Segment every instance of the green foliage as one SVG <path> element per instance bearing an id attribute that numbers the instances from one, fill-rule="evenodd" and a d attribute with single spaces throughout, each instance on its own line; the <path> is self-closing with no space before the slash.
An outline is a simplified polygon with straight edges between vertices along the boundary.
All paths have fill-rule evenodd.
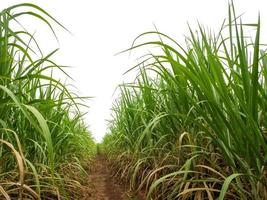
<path id="1" fill-rule="evenodd" d="M 266 133 L 267 123 L 266 113 L 267 103 L 267 72 L 267 56 L 265 47 L 260 42 L 260 16 L 256 24 L 246 24 L 242 23 L 241 17 L 236 17 L 233 5 L 229 6 L 228 25 L 223 24 L 218 34 L 212 34 L 200 25 L 196 32 L 189 28 L 189 35 L 186 39 L 185 48 L 174 40 L 166 35 L 157 31 L 144 33 L 137 37 L 133 45 L 129 50 L 155 45 L 161 49 L 161 53 L 152 53 L 146 56 L 142 62 L 131 70 L 137 68 L 139 73 L 136 81 L 131 84 L 124 84 L 120 86 L 121 92 L 120 98 L 113 104 L 113 120 L 110 126 L 110 133 L 106 135 L 103 144 L 105 149 L 118 163 L 114 165 L 121 177 L 128 177 L 132 191 L 145 190 L 148 199 L 220 199 L 267 199 L 267 191 L 266 167 L 267 161 L 267 137 Z M 159 35 L 159 40 L 142 43 L 137 42 L 145 35 Z M 255 35 L 253 39 L 245 35 L 246 31 L 255 28 Z"/>
<path id="2" fill-rule="evenodd" d="M 63 28 L 65 28 L 43 9 L 33 4 L 25 3 L 6 8 L 0 14 L 0 131 L 0 198 L 13 199 L 23 199 L 27 196 L 30 199 L 41 199 L 51 198 L 54 196 L 61 196 L 61 198 L 68 198 L 67 185 L 78 184 L 65 174 L 67 167 L 72 171 L 77 170 L 77 173 L 82 171 L 83 163 L 95 154 L 95 144 L 83 121 L 82 116 L 79 110 L 79 106 L 82 102 L 84 98 L 78 96 L 53 76 L 53 70 L 61 71 L 66 74 L 63 67 L 56 64 L 52 59 L 57 50 L 52 52 L 47 55 L 43 55 L 33 34 L 26 31 L 20 23 L 20 18 L 26 14 L 45 23 L 51 30 L 54 33 L 51 22 L 54 22 Z M 20 28 L 12 28 L 15 23 Z M 15 168 L 19 167 L 19 171 Z"/>

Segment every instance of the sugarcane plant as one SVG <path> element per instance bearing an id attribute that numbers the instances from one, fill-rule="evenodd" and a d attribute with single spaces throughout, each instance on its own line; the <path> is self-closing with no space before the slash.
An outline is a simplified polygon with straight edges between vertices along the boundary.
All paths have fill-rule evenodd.
<path id="1" fill-rule="evenodd" d="M 115 102 L 113 108 L 113 120 L 111 120 L 109 132 L 104 139 L 103 148 L 110 156 L 117 175 L 129 181 L 130 190 L 135 193 L 143 191 L 148 199 L 255 199 L 262 200 L 267 198 L 267 131 L 267 117 L 266 113 L 267 103 L 267 59 L 266 46 L 261 43 L 261 23 L 259 15 L 256 23 L 243 23 L 241 16 L 237 16 L 232 3 L 228 10 L 228 19 L 224 21 L 218 33 L 214 33 L 199 24 L 195 32 L 189 25 L 189 34 L 185 39 L 185 43 L 179 43 L 165 34 L 158 31 L 145 32 L 135 39 L 131 48 L 125 51 L 134 51 L 141 48 L 152 47 L 139 63 L 129 70 L 139 72 L 134 82 L 120 85 L 120 96 Z M 155 34 L 158 39 L 143 42 L 145 38 L 154 38 Z M 247 35 L 249 31 L 255 30 L 252 36 Z"/>
<path id="2" fill-rule="evenodd" d="M 59 22 L 43 9 L 36 5 L 29 3 L 23 3 L 17 5 L 11 6 L 0 12 L 0 199 L 51 199 L 56 198 L 67 199 L 79 192 L 79 190 L 69 190 L 73 187 L 78 188 L 82 185 L 74 177 L 81 176 L 85 172 L 82 166 L 95 151 L 95 146 L 92 138 L 83 120 L 83 115 L 78 108 L 83 104 L 84 98 L 79 96 L 72 92 L 71 88 L 55 78 L 53 72 L 57 70 L 65 76 L 69 75 L 64 71 L 65 66 L 60 66 L 53 61 L 53 55 L 58 51 L 56 50 L 44 55 L 33 33 L 27 31 L 27 27 L 23 27 L 23 16 L 29 16 L 34 20 L 38 20 L 47 26 L 56 37 L 52 23 L 66 29 Z M 65 173 L 69 171 L 69 175 Z"/>

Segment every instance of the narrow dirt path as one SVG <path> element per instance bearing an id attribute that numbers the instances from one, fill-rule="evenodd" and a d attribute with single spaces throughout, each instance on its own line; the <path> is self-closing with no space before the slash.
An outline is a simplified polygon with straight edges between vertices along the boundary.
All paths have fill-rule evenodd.
<path id="1" fill-rule="evenodd" d="M 110 169 L 109 169 L 107 161 L 103 156 L 99 155 L 96 159 L 89 176 L 89 182 L 90 186 L 86 200 L 130 200 L 127 197 L 125 190 L 122 186 L 116 183 L 115 184 L 114 178 L 112 178 Z"/>

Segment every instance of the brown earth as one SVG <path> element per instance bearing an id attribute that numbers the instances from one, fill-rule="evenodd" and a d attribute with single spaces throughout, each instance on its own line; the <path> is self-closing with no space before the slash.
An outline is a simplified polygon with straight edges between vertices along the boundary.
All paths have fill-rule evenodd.
<path id="1" fill-rule="evenodd" d="M 114 177 L 111 176 L 111 170 L 109 167 L 108 162 L 104 156 L 98 155 L 100 156 L 97 156 L 92 167 L 92 168 L 89 173 L 88 183 L 89 185 L 89 189 L 87 188 L 86 194 L 84 200 L 138 200 L 142 200 L 139 198 L 131 198 L 127 195 L 127 191 L 125 186 L 122 185 L 117 183 Z"/>

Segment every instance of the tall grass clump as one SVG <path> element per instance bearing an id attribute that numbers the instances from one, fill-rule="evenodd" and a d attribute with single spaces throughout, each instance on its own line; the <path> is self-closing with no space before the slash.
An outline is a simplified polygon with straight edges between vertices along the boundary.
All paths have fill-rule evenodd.
<path id="1" fill-rule="evenodd" d="M 40 21 L 48 26 L 52 33 L 55 33 L 51 24 L 54 23 L 65 28 L 43 9 L 33 4 L 28 3 L 24 3 L 9 7 L 0 12 L 0 199 L 76 199 L 79 192 L 78 188 L 82 188 L 78 177 L 82 177 L 85 172 L 83 166 L 95 152 L 95 145 L 91 136 L 83 122 L 82 114 L 79 110 L 80 105 L 83 104 L 83 99 L 71 91 L 69 87 L 58 80 L 54 77 L 53 72 L 58 71 L 65 75 L 64 66 L 57 65 L 52 58 L 57 50 L 45 55 L 42 52 L 34 35 L 26 30 L 23 26 L 21 18 L 24 16 L 30 16 Z"/>
<path id="2" fill-rule="evenodd" d="M 195 32 L 189 26 L 189 35 L 185 39 L 185 45 L 181 44 L 164 34 L 157 31 L 147 32 L 138 36 L 129 50 L 133 51 L 140 48 L 155 46 L 161 50 L 144 56 L 142 61 L 130 70 L 137 69 L 139 73 L 135 82 L 128 84 L 123 84 L 119 87 L 121 91 L 119 99 L 113 104 L 113 119 L 110 125 L 110 132 L 104 139 L 103 146 L 113 160 L 119 161 L 113 164 L 117 174 L 129 183 L 131 192 L 145 192 L 147 199 L 253 199 L 262 200 L 267 198 L 267 117 L 266 113 L 267 103 L 267 59 L 266 46 L 261 43 L 261 25 L 259 16 L 257 22 L 252 24 L 243 23 L 240 16 L 236 16 L 234 7 L 230 4 L 227 18 L 217 34 L 212 33 L 200 25 Z M 159 39 L 139 43 L 143 37 L 157 35 Z M 251 36 L 247 35 L 248 30 L 255 32 Z"/>

